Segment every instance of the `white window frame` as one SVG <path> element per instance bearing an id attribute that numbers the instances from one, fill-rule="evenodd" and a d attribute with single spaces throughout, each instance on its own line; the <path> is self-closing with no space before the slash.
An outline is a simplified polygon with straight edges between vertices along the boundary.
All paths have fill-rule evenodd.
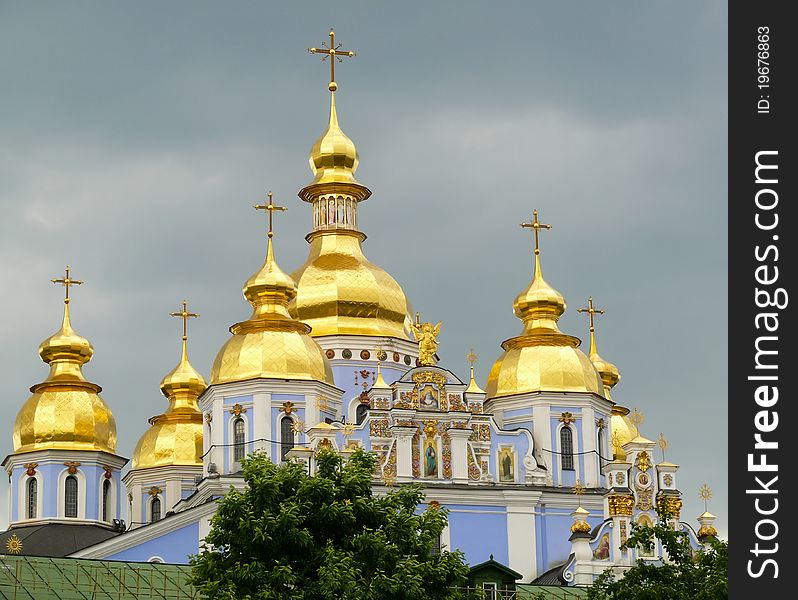
<path id="1" fill-rule="evenodd" d="M 69 473 L 67 467 L 59 473 L 58 482 L 57 509 L 58 518 L 62 519 L 77 520 L 86 519 L 86 477 L 82 470 L 78 468 L 75 473 Z M 65 517 L 65 484 L 66 478 L 70 475 L 74 476 L 78 481 L 77 517 Z"/>

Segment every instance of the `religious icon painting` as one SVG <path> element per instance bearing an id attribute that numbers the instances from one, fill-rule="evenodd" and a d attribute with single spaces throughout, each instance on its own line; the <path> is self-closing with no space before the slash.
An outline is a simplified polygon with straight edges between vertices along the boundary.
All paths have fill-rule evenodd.
<path id="1" fill-rule="evenodd" d="M 422 410 L 438 410 L 439 406 L 438 397 L 438 392 L 432 385 L 428 384 L 419 389 L 419 408 Z"/>
<path id="2" fill-rule="evenodd" d="M 499 452 L 499 482 L 506 482 L 510 483 L 515 481 L 515 458 L 512 449 L 508 447 L 503 447 Z"/>
<path id="3" fill-rule="evenodd" d="M 425 477 L 438 477 L 438 468 L 437 445 L 434 440 L 428 440 L 425 442 L 423 456 L 424 474 Z"/>

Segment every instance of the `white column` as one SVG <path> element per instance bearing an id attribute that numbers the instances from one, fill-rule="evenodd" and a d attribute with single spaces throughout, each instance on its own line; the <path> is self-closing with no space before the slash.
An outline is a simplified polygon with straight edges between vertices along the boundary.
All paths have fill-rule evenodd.
<path id="1" fill-rule="evenodd" d="M 162 507 L 162 515 L 173 508 L 177 502 L 179 502 L 181 498 L 181 484 L 179 478 L 173 478 L 166 481 L 164 497 L 166 506 Z"/>
<path id="2" fill-rule="evenodd" d="M 412 465 L 412 439 L 416 431 L 416 427 L 401 426 L 395 425 L 390 427 L 391 432 L 396 441 L 396 451 L 397 471 L 396 475 L 398 480 L 410 480 L 413 478 Z"/>
<path id="3" fill-rule="evenodd" d="M 582 449 L 584 461 L 584 472 L 582 476 L 585 486 L 590 488 L 599 486 L 599 465 L 598 458 L 595 452 L 597 449 L 597 430 L 595 424 L 595 412 L 593 407 L 587 406 L 582 408 Z"/>
<path id="4" fill-rule="evenodd" d="M 537 577 L 536 566 L 536 542 L 534 516 L 534 508 L 530 506 L 507 506 L 507 531 L 509 567 L 523 575 L 522 582 L 530 582 Z"/>
<path id="5" fill-rule="evenodd" d="M 257 440 L 271 439 L 269 434 L 271 427 L 270 417 L 271 393 L 257 393 L 253 395 L 252 417 L 253 421 L 253 438 L 255 441 L 251 446 L 251 450 L 268 450 L 269 445 L 265 442 Z"/>
<path id="6" fill-rule="evenodd" d="M 448 431 L 451 447 L 452 475 L 452 481 L 460 483 L 468 483 L 468 440 L 472 432 L 471 428 L 463 429 L 450 428 Z"/>
<path id="7" fill-rule="evenodd" d="M 534 441 L 538 448 L 543 448 L 556 449 L 557 446 L 551 438 L 550 407 L 547 404 L 542 406 L 533 406 L 533 431 Z M 549 452 L 542 451 L 541 455 L 551 476 L 557 464 L 556 457 Z"/>
<path id="8" fill-rule="evenodd" d="M 213 401 L 211 428 L 211 446 L 205 467 L 207 472 L 208 463 L 215 463 L 219 474 L 223 473 L 224 469 L 224 432 L 226 425 L 224 421 L 224 415 L 223 398 L 217 397 Z"/>

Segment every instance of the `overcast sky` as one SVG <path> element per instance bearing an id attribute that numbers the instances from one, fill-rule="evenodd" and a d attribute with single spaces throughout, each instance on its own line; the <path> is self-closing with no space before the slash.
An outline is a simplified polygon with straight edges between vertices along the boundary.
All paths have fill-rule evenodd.
<path id="1" fill-rule="evenodd" d="M 361 152 L 358 179 L 374 193 L 359 209 L 367 256 L 394 276 L 425 319 L 442 320 L 441 363 L 466 377 L 469 347 L 481 357 L 476 369 L 483 384 L 503 340 L 521 331 L 511 303 L 532 277 L 530 234 L 517 226 L 536 208 L 553 229 L 540 235 L 545 278 L 569 301 L 560 328 L 586 339 L 587 320 L 575 311 L 591 296 L 607 313 L 597 321 L 599 352 L 622 371 L 614 400 L 644 413 L 643 434 L 654 440 L 662 431 L 670 442 L 667 459 L 682 465 L 677 479 L 685 497 L 683 519 L 693 522 L 703 509 L 697 490 L 706 481 L 715 492 L 709 506 L 723 535 L 727 533 L 727 182 L 726 3 L 721 1 L 489 2 L 270 2 L 260 1 L 0 2 L 0 335 L 0 445 L 10 453 L 12 423 L 31 386 L 47 376 L 36 347 L 60 326 L 62 290 L 49 283 L 68 263 L 85 284 L 73 292 L 73 325 L 94 344 L 95 357 L 85 370 L 117 417 L 119 454 L 129 457 L 150 416 L 166 408 L 157 385 L 179 358 L 180 322 L 168 316 L 184 297 L 202 317 L 190 324 L 190 360 L 208 378 L 214 356 L 229 335 L 227 327 L 250 314 L 240 286 L 263 262 L 265 218 L 250 207 L 270 189 L 290 211 L 277 217 L 276 257 L 285 271 L 294 271 L 307 257 L 311 211 L 295 194 L 311 180 L 306 153 L 327 124 L 327 66 L 305 49 L 323 43 L 332 25 L 342 46 L 359 54 L 337 68 L 339 122 Z"/>

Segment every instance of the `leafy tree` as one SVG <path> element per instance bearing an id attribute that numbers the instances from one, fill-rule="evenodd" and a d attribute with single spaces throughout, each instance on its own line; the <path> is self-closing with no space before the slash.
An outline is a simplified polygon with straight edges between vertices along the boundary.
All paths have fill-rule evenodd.
<path id="1" fill-rule="evenodd" d="M 248 487 L 242 492 L 232 490 L 220 501 L 218 510 L 211 520 L 211 530 L 199 554 L 191 558 L 192 582 L 208 599 L 373 600 L 461 599 L 453 587 L 465 585 L 468 569 L 461 552 L 433 551 L 436 542 L 447 522 L 446 510 L 431 508 L 417 515 L 417 506 L 423 499 L 421 486 L 403 486 L 379 497 L 372 494 L 372 477 L 377 459 L 372 454 L 357 450 L 347 462 L 330 450 L 322 450 L 317 457 L 317 473 L 311 478 L 301 464 L 275 465 L 260 451 L 243 460 L 243 476 Z"/>
<path id="2" fill-rule="evenodd" d="M 609 569 L 600 575 L 588 591 L 588 598 L 592 600 L 612 599 L 617 600 L 718 600 L 728 598 L 728 542 L 712 540 L 710 549 L 694 552 L 689 542 L 688 533 L 672 530 L 667 521 L 670 516 L 664 509 L 659 511 L 659 522 L 652 526 L 634 526 L 630 536 L 622 547 L 627 548 L 643 547 L 652 550 L 656 539 L 660 539 L 668 560 L 655 562 L 639 560 L 617 580 Z"/>

